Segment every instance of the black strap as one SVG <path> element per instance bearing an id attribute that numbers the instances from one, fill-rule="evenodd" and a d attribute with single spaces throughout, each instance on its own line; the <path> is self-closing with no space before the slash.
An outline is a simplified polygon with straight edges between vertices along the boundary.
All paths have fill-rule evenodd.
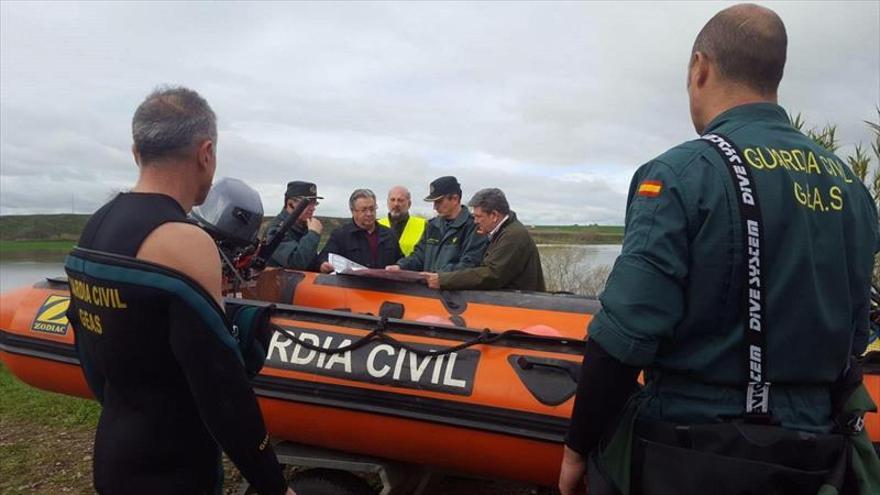
<path id="1" fill-rule="evenodd" d="M 769 417 L 769 392 L 770 384 L 767 380 L 766 323 L 766 311 L 765 286 L 763 273 L 764 257 L 763 226 L 755 182 L 749 166 L 743 161 L 741 152 L 731 140 L 714 132 L 700 137 L 713 146 L 727 164 L 735 189 L 742 224 L 743 254 L 745 261 L 742 266 L 744 285 L 742 308 L 744 312 L 744 329 L 747 383 L 746 391 L 745 412 L 747 417 Z"/>

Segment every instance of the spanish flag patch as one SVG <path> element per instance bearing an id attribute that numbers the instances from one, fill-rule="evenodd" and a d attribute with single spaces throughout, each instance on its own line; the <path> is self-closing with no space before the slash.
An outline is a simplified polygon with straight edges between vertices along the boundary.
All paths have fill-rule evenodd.
<path id="1" fill-rule="evenodd" d="M 652 197 L 658 197 L 660 194 L 663 186 L 662 181 L 651 180 L 647 180 L 641 182 L 638 187 L 637 195 L 641 196 Z"/>

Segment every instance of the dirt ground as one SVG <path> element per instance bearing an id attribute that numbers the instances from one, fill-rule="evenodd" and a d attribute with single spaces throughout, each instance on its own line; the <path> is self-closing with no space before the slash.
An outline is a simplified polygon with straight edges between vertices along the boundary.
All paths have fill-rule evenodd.
<path id="1" fill-rule="evenodd" d="M 47 426 L 23 419 L 10 418 L 0 415 L 0 494 L 35 494 L 56 493 L 87 494 L 94 493 L 91 481 L 92 446 L 94 431 L 91 427 L 69 427 Z M 551 495 L 553 490 L 509 482 L 470 479 L 448 476 L 432 478 L 426 495 L 456 494 L 467 495 Z M 226 495 L 236 494 L 237 483 L 241 480 L 240 473 L 226 460 Z"/>

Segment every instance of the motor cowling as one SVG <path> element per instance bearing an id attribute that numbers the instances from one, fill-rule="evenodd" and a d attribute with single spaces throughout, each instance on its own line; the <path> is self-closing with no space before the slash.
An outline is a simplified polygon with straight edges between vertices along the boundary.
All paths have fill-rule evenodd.
<path id="1" fill-rule="evenodd" d="M 193 208 L 190 217 L 197 222 L 219 243 L 232 246 L 243 247 L 255 244 L 263 218 L 263 208 L 261 198 L 255 190 L 240 180 L 232 178 L 224 178 L 214 184 L 203 204 Z"/>

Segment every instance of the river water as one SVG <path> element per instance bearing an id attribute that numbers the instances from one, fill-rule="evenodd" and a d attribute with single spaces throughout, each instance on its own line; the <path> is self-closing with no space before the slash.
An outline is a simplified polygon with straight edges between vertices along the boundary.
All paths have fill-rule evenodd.
<path id="1" fill-rule="evenodd" d="M 47 277 L 56 277 L 64 275 L 63 262 L 64 254 L 31 252 L 0 255 L 0 293 L 17 287 L 30 285 Z M 564 256 L 570 260 L 574 260 L 572 269 L 584 270 L 605 265 L 611 266 L 621 250 L 621 245 L 540 245 L 541 256 L 546 260 L 555 256 Z"/>

